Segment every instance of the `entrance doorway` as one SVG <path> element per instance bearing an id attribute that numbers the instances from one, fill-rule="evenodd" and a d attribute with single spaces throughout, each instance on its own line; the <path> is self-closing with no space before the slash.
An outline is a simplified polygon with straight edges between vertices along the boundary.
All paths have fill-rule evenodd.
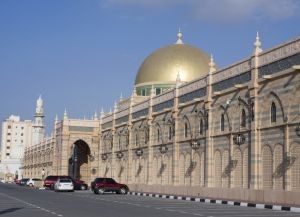
<path id="1" fill-rule="evenodd" d="M 89 157 L 91 153 L 90 149 L 87 143 L 82 140 L 78 140 L 72 145 L 71 150 L 71 156 L 69 159 L 69 174 L 72 178 L 76 179 L 80 179 L 85 181 L 89 180 L 90 176 L 90 166 Z"/>

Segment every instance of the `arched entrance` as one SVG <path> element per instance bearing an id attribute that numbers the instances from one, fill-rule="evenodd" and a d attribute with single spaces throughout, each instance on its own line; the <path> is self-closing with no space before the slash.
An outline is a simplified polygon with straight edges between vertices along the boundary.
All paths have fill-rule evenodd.
<path id="1" fill-rule="evenodd" d="M 77 140 L 71 147 L 71 156 L 69 159 L 69 175 L 75 179 L 80 179 L 85 181 L 89 180 L 90 176 L 90 166 L 89 157 L 91 153 L 90 149 L 87 143 L 82 140 Z"/>

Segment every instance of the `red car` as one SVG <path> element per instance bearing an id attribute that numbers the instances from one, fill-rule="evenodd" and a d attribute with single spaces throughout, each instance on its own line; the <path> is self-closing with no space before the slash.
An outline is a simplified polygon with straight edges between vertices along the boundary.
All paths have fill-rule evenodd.
<path id="1" fill-rule="evenodd" d="M 14 182 L 15 184 L 20 185 L 20 181 L 22 180 L 15 179 Z"/>
<path id="2" fill-rule="evenodd" d="M 129 190 L 128 186 L 124 184 L 117 183 L 114 179 L 110 178 L 97 178 L 92 182 L 91 183 L 91 190 L 96 194 L 103 194 L 106 192 L 115 192 L 118 194 L 127 194 L 127 193 Z"/>
<path id="3" fill-rule="evenodd" d="M 49 188 L 52 190 L 54 190 L 54 186 L 57 180 L 63 178 L 71 179 L 73 182 L 75 191 L 76 190 L 87 190 L 88 188 L 88 186 L 84 181 L 80 180 L 76 180 L 72 178 L 69 176 L 47 176 L 45 180 L 44 181 L 44 187 Z"/>

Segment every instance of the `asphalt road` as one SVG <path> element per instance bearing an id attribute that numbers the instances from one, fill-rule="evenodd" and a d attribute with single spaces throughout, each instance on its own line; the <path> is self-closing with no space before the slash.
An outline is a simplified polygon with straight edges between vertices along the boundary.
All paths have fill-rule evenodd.
<path id="1" fill-rule="evenodd" d="M 194 216 L 211 217 L 215 217 L 219 216 L 226 217 L 274 217 L 278 216 L 283 217 L 300 217 L 300 213 L 295 213 L 283 211 L 277 211 L 244 207 L 239 207 L 226 205 L 212 204 L 208 204 L 190 201 L 182 201 L 167 199 L 126 195 L 118 195 L 114 194 L 96 195 L 89 190 L 63 193 L 46 190 L 38 190 L 25 187 L 21 187 L 14 184 L 4 184 L 0 183 L 0 216 L 19 217 L 71 217 L 145 217 L 190 217 Z"/>

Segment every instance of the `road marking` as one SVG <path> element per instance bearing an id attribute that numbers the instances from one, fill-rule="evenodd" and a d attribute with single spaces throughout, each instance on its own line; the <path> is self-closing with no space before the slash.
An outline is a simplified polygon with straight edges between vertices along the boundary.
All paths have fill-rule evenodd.
<path id="1" fill-rule="evenodd" d="M 35 208 L 45 212 L 51 213 L 53 214 L 54 215 L 56 215 L 60 217 L 64 216 L 60 214 L 57 214 L 55 212 L 52 213 L 51 211 L 48 210 L 44 208 L 38 206 L 34 204 L 32 204 L 28 202 L 12 196 L 8 195 L 4 193 L 0 193 L 0 195 L 2 195 L 13 200 L 23 203 L 27 205 Z M 53 213 L 54 213 L 56 214 L 54 214 Z"/>

